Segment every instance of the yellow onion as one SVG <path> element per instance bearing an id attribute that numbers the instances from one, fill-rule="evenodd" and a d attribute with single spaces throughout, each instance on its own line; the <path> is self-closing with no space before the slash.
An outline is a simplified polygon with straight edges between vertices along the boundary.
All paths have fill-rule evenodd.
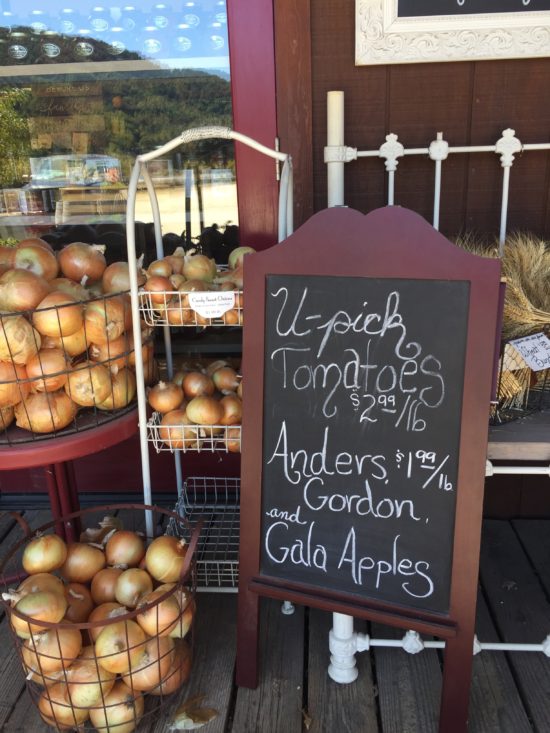
<path id="1" fill-rule="evenodd" d="M 36 309 L 37 306 L 50 291 L 50 285 L 45 279 L 28 270 L 15 269 L 7 271 L 0 276 L 0 310 L 5 311 L 18 312 Z"/>
<path id="2" fill-rule="evenodd" d="M 114 601 L 108 601 L 100 604 L 92 611 L 88 619 L 88 623 L 93 624 L 98 624 L 89 629 L 90 637 L 94 643 L 102 631 L 113 622 L 112 619 L 116 619 L 117 617 L 128 613 L 128 609 Z"/>
<path id="3" fill-rule="evenodd" d="M 29 639 L 32 635 L 36 635 L 46 630 L 45 626 L 36 622 L 60 623 L 66 611 L 67 603 L 65 596 L 57 592 L 47 591 L 38 591 L 24 596 L 14 606 L 15 611 L 24 614 L 25 618 L 19 618 L 15 613 L 11 613 L 11 625 L 17 635 L 24 639 Z"/>
<path id="4" fill-rule="evenodd" d="M 213 395 L 215 391 L 215 386 L 212 378 L 207 375 L 197 371 L 191 371 L 184 376 L 182 383 L 182 388 L 185 396 L 189 399 L 202 395 Z"/>
<path id="5" fill-rule="evenodd" d="M 173 382 L 169 382 L 160 381 L 157 385 L 153 386 L 147 393 L 149 403 L 155 411 L 165 414 L 173 410 L 180 408 L 184 399 L 184 394 L 182 388 Z"/>
<path id="6" fill-rule="evenodd" d="M 75 242 L 65 246 L 59 253 L 58 258 L 60 268 L 64 276 L 72 280 L 80 283 L 85 275 L 88 281 L 96 281 L 101 279 L 106 267 L 106 261 L 104 255 L 105 245 L 92 245 L 81 242 Z"/>
<path id="7" fill-rule="evenodd" d="M 168 637 L 151 638 L 146 644 L 141 655 L 132 666 L 129 673 L 123 676 L 124 683 L 135 690 L 147 691 L 157 687 L 169 672 L 173 662 L 175 646 L 174 641 Z"/>
<path id="8" fill-rule="evenodd" d="M 88 342 L 93 343 L 100 344 L 117 339 L 121 336 L 125 329 L 126 308 L 124 300 L 119 296 L 110 296 L 89 301 L 85 307 L 84 316 L 84 323 Z"/>
<path id="9" fill-rule="evenodd" d="M 144 710 L 144 698 L 141 692 L 133 691 L 121 681 L 116 683 L 112 690 L 104 699 L 104 705 L 90 708 L 90 719 L 94 727 L 101 733 L 133 733 L 143 716 Z"/>
<path id="10" fill-rule="evenodd" d="M 104 567 L 106 562 L 104 553 L 101 550 L 86 543 L 75 542 L 68 545 L 67 557 L 60 571 L 63 577 L 70 582 L 85 583 L 91 581 L 95 574 Z"/>
<path id="11" fill-rule="evenodd" d="M 91 595 L 94 602 L 97 605 L 115 601 L 115 587 L 117 579 L 123 571 L 122 568 L 107 567 L 97 572 L 91 583 Z"/>
<path id="12" fill-rule="evenodd" d="M 25 366 L 4 361 L 0 361 L 0 407 L 7 407 L 14 406 L 21 402 L 30 392 L 30 383 L 21 380 L 27 380 L 27 372 Z"/>
<path id="13" fill-rule="evenodd" d="M 239 380 L 236 370 L 229 366 L 223 366 L 213 372 L 212 379 L 217 390 L 221 392 L 234 391 L 238 388 Z"/>
<path id="14" fill-rule="evenodd" d="M 27 319 L 21 315 L 0 316 L 0 361 L 13 362 L 20 365 L 24 365 L 33 356 L 37 353 L 41 345 L 41 337 L 37 330 L 33 328 Z"/>
<path id="15" fill-rule="evenodd" d="M 240 398 L 235 394 L 228 394 L 221 398 L 219 402 L 223 409 L 223 413 L 219 423 L 222 425 L 231 425 L 240 424 L 242 420 L 242 403 Z"/>
<path id="16" fill-rule="evenodd" d="M 108 695 L 114 686 L 117 675 L 102 668 L 95 658 L 93 645 L 83 648 L 80 655 L 65 673 L 66 677 L 68 692 L 71 701 L 74 706 L 80 708 L 87 708 L 101 704 L 104 697 Z"/>
<path id="17" fill-rule="evenodd" d="M 111 390 L 111 377 L 109 371 L 105 366 L 90 361 L 86 361 L 76 366 L 69 372 L 65 389 L 67 393 L 74 402 L 82 406 L 90 406 L 99 405 L 107 399 Z"/>
<path id="18" fill-rule="evenodd" d="M 228 427 L 226 431 L 224 443 L 228 451 L 234 453 L 241 453 L 241 427 Z"/>
<path id="19" fill-rule="evenodd" d="M 58 338 L 76 333 L 83 325 L 82 305 L 71 295 L 57 291 L 52 291 L 38 305 L 32 316 L 34 327 L 43 335 Z"/>
<path id="20" fill-rule="evenodd" d="M 174 291 L 179 289 L 182 284 L 187 280 L 184 275 L 180 273 L 174 273 L 168 278 L 171 284 L 171 288 L 170 289 Z"/>
<path id="21" fill-rule="evenodd" d="M 155 276 L 161 276 L 167 278 L 173 274 L 173 270 L 170 258 L 166 257 L 159 260 L 155 260 L 151 263 L 147 269 L 147 274 L 148 278 Z"/>
<path id="22" fill-rule="evenodd" d="M 13 264 L 15 253 L 15 247 L 7 246 L 0 246 L 0 267 L 4 268 L 4 270 L 13 268 Z"/>
<path id="23" fill-rule="evenodd" d="M 143 286 L 143 290 L 149 293 L 149 299 L 154 306 L 158 304 L 166 305 L 172 299 L 172 284 L 168 278 L 160 275 L 153 275 L 148 278 Z"/>
<path id="24" fill-rule="evenodd" d="M 185 253 L 183 248 L 179 248 L 182 254 L 176 254 L 176 250 L 172 255 L 167 255 L 162 259 L 169 263 L 173 274 L 182 274 L 185 261 Z"/>
<path id="25" fill-rule="evenodd" d="M 64 594 L 65 588 L 62 580 L 58 577 L 49 572 L 39 572 L 29 575 L 18 587 L 16 593 L 21 596 L 40 591 L 49 591 Z M 49 537 L 52 535 L 46 535 Z"/>
<path id="26" fill-rule="evenodd" d="M 26 399 L 15 406 L 16 425 L 24 429 L 39 433 L 47 433 L 61 430 L 69 425 L 76 418 L 77 409 L 76 405 L 62 389 L 55 392 L 37 393 L 29 395 Z"/>
<path id="27" fill-rule="evenodd" d="M 190 675 L 192 663 L 192 654 L 191 647 L 184 639 L 176 641 L 173 662 L 166 676 L 158 687 L 156 687 L 149 691 L 149 694 L 165 696 L 171 694 L 188 681 Z"/>
<path id="28" fill-rule="evenodd" d="M 135 665 L 142 654 L 146 639 L 145 633 L 135 621 L 129 620 L 127 621 L 116 621 L 104 627 L 97 637 L 94 647 L 96 657 L 100 665 L 105 669 L 116 674 L 123 674 L 129 671 L 132 665 Z"/>
<path id="29" fill-rule="evenodd" d="M 0 407 L 0 430 L 5 430 L 11 425 L 15 418 L 14 406 L 9 406 L 7 407 Z"/>
<path id="30" fill-rule="evenodd" d="M 187 542 L 182 538 L 180 539 L 172 536 L 164 535 L 154 539 L 149 546 L 146 553 L 146 567 L 151 576 L 160 582 L 168 583 L 179 581 L 184 564 L 187 551 Z"/>
<path id="31" fill-rule="evenodd" d="M 118 577 L 115 587 L 115 598 L 120 604 L 132 609 L 136 607 L 143 597 L 152 592 L 153 586 L 152 580 L 148 572 L 139 568 L 135 567 L 126 570 Z"/>
<path id="32" fill-rule="evenodd" d="M 192 423 L 203 425 L 219 425 L 224 414 L 224 410 L 220 402 L 213 397 L 204 395 L 200 395 L 190 400 L 186 408 L 187 416 Z"/>
<path id="33" fill-rule="evenodd" d="M 62 349 L 56 348 L 44 348 L 27 361 L 27 378 L 32 379 L 31 386 L 32 390 L 36 392 L 54 392 L 62 388 L 67 382 L 69 366 L 66 359 L 65 353 Z"/>
<path id="34" fill-rule="evenodd" d="M 35 681 L 40 681 L 40 677 L 56 671 L 69 668 L 79 655 L 82 647 L 82 636 L 79 628 L 68 626 L 60 626 L 56 628 L 51 628 L 26 640 L 22 647 L 22 655 L 24 666 L 27 672 L 34 672 L 39 678 Z"/>
<path id="35" fill-rule="evenodd" d="M 239 246 L 230 252 L 228 259 L 228 266 L 230 270 L 232 270 L 239 266 L 241 266 L 243 261 L 244 256 L 251 253 L 255 253 L 255 249 L 249 246 Z"/>
<path id="36" fill-rule="evenodd" d="M 112 410 L 121 409 L 127 406 L 133 400 L 136 393 L 136 378 L 134 373 L 128 369 L 122 369 L 118 370 L 114 366 L 110 375 L 111 385 L 110 392 L 107 398 L 102 402 L 97 405 L 98 409 L 105 410 Z"/>
<path id="37" fill-rule="evenodd" d="M 35 537 L 26 545 L 23 552 L 22 563 L 24 569 L 30 575 L 39 573 L 44 574 L 60 568 L 65 562 L 67 555 L 67 546 L 64 540 L 56 534 L 44 534 Z"/>
<path id="38" fill-rule="evenodd" d="M 93 361 L 103 363 L 108 367 L 115 366 L 122 368 L 126 367 L 130 363 L 129 360 L 130 353 L 133 349 L 133 341 L 130 340 L 129 334 L 123 333 L 120 337 L 100 344 L 92 344 L 90 348 L 90 356 Z"/>
<path id="39" fill-rule="evenodd" d="M 106 293 L 118 293 L 130 290 L 129 266 L 127 262 L 115 262 L 107 267 L 103 275 L 102 281 L 103 291 Z M 138 268 L 137 274 L 138 286 L 145 284 L 146 277 L 142 270 Z"/>
<path id="40" fill-rule="evenodd" d="M 209 258 L 204 255 L 195 254 L 193 255 L 187 255 L 184 257 L 183 274 L 189 280 L 200 280 L 211 283 L 216 275 L 217 269 L 215 260 Z"/>
<path id="41" fill-rule="evenodd" d="M 94 607 L 94 603 L 90 591 L 87 586 L 81 583 L 71 582 L 66 587 L 66 597 L 68 605 L 64 619 L 76 624 L 83 623 L 87 621 L 90 614 Z"/>
<path id="42" fill-rule="evenodd" d="M 79 282 L 76 282 L 65 277 L 59 277 L 50 281 L 50 286 L 52 291 L 65 293 L 73 297 L 78 302 L 87 301 L 90 297 L 90 292 L 84 285 Z"/>
<path id="43" fill-rule="evenodd" d="M 201 439 L 199 435 L 199 429 L 185 424 L 189 422 L 187 415 L 186 410 L 181 408 L 169 412 L 164 415 L 159 426 L 159 436 L 162 442 L 172 449 L 186 449 L 191 450 L 199 448 L 201 444 Z"/>
<path id="44" fill-rule="evenodd" d="M 174 593 L 163 600 L 159 601 L 157 600 L 170 589 L 167 585 L 163 590 L 159 588 L 143 597 L 137 607 L 139 612 L 135 619 L 148 636 L 168 636 L 176 627 L 180 619 L 181 611 L 178 601 Z M 155 604 L 150 607 L 146 608 L 149 604 Z"/>
<path id="45" fill-rule="evenodd" d="M 88 345 L 84 325 L 78 331 L 71 335 L 59 338 L 55 338 L 45 337 L 43 341 L 43 348 L 61 348 L 69 357 L 76 357 L 86 352 Z"/>
<path id="46" fill-rule="evenodd" d="M 168 635 L 172 638 L 182 638 L 186 636 L 192 625 L 196 610 L 196 605 L 193 596 L 184 588 L 173 583 L 161 584 L 154 593 L 163 594 L 172 589 L 172 596 L 178 605 L 179 613 L 177 621 L 170 629 Z"/>
<path id="47" fill-rule="evenodd" d="M 136 533 L 129 530 L 119 530 L 110 537 L 104 549 L 108 565 L 123 565 L 127 567 L 137 567 L 145 554 L 145 545 L 142 538 Z"/>
<path id="48" fill-rule="evenodd" d="M 59 682 L 47 688 L 42 693 L 38 705 L 39 712 L 44 722 L 60 730 L 70 730 L 77 728 L 85 722 L 89 716 L 89 711 L 85 708 L 78 708 L 71 704 L 67 690 L 67 685 L 63 682 Z"/>
<path id="49" fill-rule="evenodd" d="M 50 250 L 40 245 L 32 243 L 25 244 L 20 242 L 16 249 L 12 266 L 16 269 L 27 270 L 47 280 L 52 280 L 57 276 L 59 269 L 58 261 L 54 253 Z"/>

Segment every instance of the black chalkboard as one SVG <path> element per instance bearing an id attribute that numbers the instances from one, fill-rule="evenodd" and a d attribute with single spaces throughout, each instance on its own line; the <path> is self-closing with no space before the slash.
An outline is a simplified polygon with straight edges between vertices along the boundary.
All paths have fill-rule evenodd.
<path id="1" fill-rule="evenodd" d="M 260 572 L 265 575 L 429 611 L 448 613 L 449 605 L 462 398 L 470 287 L 468 281 L 414 280 L 292 275 L 269 275 L 266 282 L 262 511 Z"/>
<path id="2" fill-rule="evenodd" d="M 427 16 L 499 13 L 514 12 L 525 12 L 550 10 L 550 0 L 398 0 L 398 17 L 404 17 Z"/>

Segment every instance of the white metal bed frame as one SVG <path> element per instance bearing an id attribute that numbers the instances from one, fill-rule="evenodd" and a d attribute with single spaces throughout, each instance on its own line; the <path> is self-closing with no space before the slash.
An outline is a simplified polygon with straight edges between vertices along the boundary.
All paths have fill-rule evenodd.
<path id="1" fill-rule="evenodd" d="M 484 153 L 491 152 L 499 155 L 502 168 L 502 184 L 499 239 L 499 252 L 502 256 L 506 235 L 510 176 L 515 157 L 518 153 L 539 150 L 550 150 L 550 143 L 524 144 L 515 136 L 515 130 L 507 127 L 494 145 L 476 146 L 450 146 L 440 131 L 427 147 L 415 148 L 405 148 L 395 133 L 386 134 L 385 140 L 378 149 L 360 150 L 346 145 L 344 135 L 344 91 L 329 91 L 327 95 L 327 144 L 324 150 L 324 161 L 327 165 L 327 203 L 329 207 L 345 205 L 344 180 L 346 164 L 361 158 L 378 158 L 383 159 L 388 176 L 387 193 L 387 206 L 395 205 L 395 178 L 400 158 L 404 156 L 427 156 L 434 161 L 434 189 L 432 225 L 439 230 L 442 174 L 443 163 L 451 154 L 464 153 Z M 412 654 L 417 653 L 426 648 L 444 648 L 445 641 L 423 641 L 416 631 L 406 631 L 401 639 L 373 639 L 369 635 L 353 632 L 353 617 L 335 612 L 329 638 L 331 661 L 328 672 L 331 678 L 340 683 L 351 683 L 358 677 L 354 654 L 376 646 L 399 647 Z M 542 652 L 550 658 L 550 633 L 540 644 L 514 643 L 481 643 L 475 636 L 473 654 L 486 650 Z M 497 474 L 538 474 L 550 476 L 550 466 L 496 466 L 488 459 L 486 465 L 486 476 Z"/>

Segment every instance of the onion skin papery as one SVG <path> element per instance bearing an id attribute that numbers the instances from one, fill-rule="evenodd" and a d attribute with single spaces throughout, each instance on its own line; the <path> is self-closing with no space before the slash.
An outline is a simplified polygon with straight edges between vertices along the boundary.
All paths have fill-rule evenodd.
<path id="1" fill-rule="evenodd" d="M 72 280 L 80 283 L 83 277 L 87 275 L 88 281 L 92 282 L 100 280 L 107 266 L 104 255 L 105 245 L 92 245 L 81 242 L 75 242 L 65 246 L 59 253 L 58 258 L 60 269 L 64 276 Z"/>
<path id="2" fill-rule="evenodd" d="M 223 366 L 218 369 L 211 375 L 216 389 L 222 392 L 229 391 L 235 391 L 239 384 L 239 379 L 236 371 L 229 366 Z"/>
<path id="3" fill-rule="evenodd" d="M 20 618 L 14 613 L 10 614 L 12 628 L 18 636 L 24 639 L 28 639 L 33 635 L 37 635 L 45 631 L 46 627 L 39 623 L 29 623 L 33 621 L 37 622 L 60 623 L 66 611 L 67 603 L 64 594 L 48 591 L 40 591 L 26 595 L 14 605 L 15 611 L 25 615 L 25 619 Z"/>
<path id="4" fill-rule="evenodd" d="M 189 420 L 185 409 L 179 408 L 163 415 L 159 428 L 159 436 L 163 443 L 172 449 L 195 449 L 200 447 L 201 442 L 198 428 L 188 426 Z"/>
<path id="5" fill-rule="evenodd" d="M 54 392 L 62 388 L 67 382 L 69 366 L 63 350 L 56 348 L 43 348 L 36 355 L 28 360 L 26 366 L 28 378 L 33 380 L 30 385 L 33 392 Z"/>
<path id="6" fill-rule="evenodd" d="M 50 339 L 50 337 L 45 337 L 43 344 L 44 348 L 61 348 L 68 356 L 73 357 L 79 356 L 85 353 L 88 347 L 84 325 L 77 332 L 68 336 L 57 339 Z"/>
<path id="7" fill-rule="evenodd" d="M 184 258 L 184 263 L 182 273 L 189 280 L 202 280 L 206 282 L 212 282 L 215 276 L 216 276 L 217 268 L 215 260 L 209 258 L 204 255 L 196 254 L 194 255 L 186 255 Z"/>
<path id="8" fill-rule="evenodd" d="M 66 597 L 68 605 L 64 619 L 73 623 L 77 624 L 86 622 L 94 607 L 94 603 L 90 591 L 87 586 L 81 583 L 71 582 L 66 587 Z"/>
<path id="9" fill-rule="evenodd" d="M 111 692 L 104 699 L 104 706 L 90 708 L 90 719 L 95 728 L 101 733 L 132 733 L 139 723 L 143 715 L 145 703 L 141 692 L 134 692 L 122 682 L 117 682 Z"/>
<path id="10" fill-rule="evenodd" d="M 41 337 L 39 333 L 29 322 L 23 315 L 5 315 L 0 317 L 0 361 L 13 362 L 20 365 L 24 365 L 33 356 L 38 352 L 41 346 Z"/>
<path id="11" fill-rule="evenodd" d="M 56 278 L 50 281 L 50 286 L 53 292 L 61 292 L 72 296 L 76 302 L 81 302 L 89 300 L 90 296 L 90 292 L 80 282 L 76 282 L 65 277 L 59 277 L 61 278 Z"/>
<path id="12" fill-rule="evenodd" d="M 146 568 L 150 575 L 156 580 L 163 583 L 169 583 L 176 582 L 180 579 L 184 564 L 187 551 L 187 545 L 184 539 L 179 539 L 168 535 L 164 535 L 154 539 L 149 546 L 146 553 Z"/>
<path id="13" fill-rule="evenodd" d="M 12 423 L 15 418 L 14 406 L 9 406 L 7 407 L 0 407 L 0 429 L 6 430 Z"/>
<path id="14" fill-rule="evenodd" d="M 127 262 L 114 262 L 106 268 L 102 278 L 102 287 L 104 293 L 118 293 L 130 290 L 129 266 Z M 138 269 L 137 276 L 138 286 L 142 286 L 146 282 L 146 277 L 142 270 Z"/>
<path id="15" fill-rule="evenodd" d="M 128 609 L 115 601 L 111 602 L 105 602 L 99 605 L 93 610 L 88 619 L 88 623 L 99 624 L 89 629 L 90 636 L 93 642 L 95 642 L 100 633 L 106 628 L 108 624 L 112 623 L 111 619 L 114 619 L 118 616 L 128 613 Z M 105 622 L 104 624 L 100 624 L 99 622 Z"/>
<path id="16" fill-rule="evenodd" d="M 68 546 L 67 558 L 60 570 L 62 576 L 70 582 L 85 583 L 90 582 L 96 573 L 105 567 L 106 562 L 104 553 L 99 549 L 84 543 L 74 542 Z"/>
<path id="17" fill-rule="evenodd" d="M 166 676 L 158 687 L 153 688 L 149 693 L 155 695 L 168 695 L 172 693 L 188 681 L 191 672 L 192 660 L 192 653 L 191 648 L 185 640 L 176 640 L 174 659 L 172 665 Z"/>
<path id="18" fill-rule="evenodd" d="M 39 712 L 44 722 L 60 730 L 72 730 L 76 728 L 86 721 L 89 716 L 89 711 L 84 708 L 77 708 L 72 706 L 68 696 L 66 683 L 59 682 L 44 690 L 40 698 L 38 705 Z"/>
<path id="19" fill-rule="evenodd" d="M 124 571 L 117 580 L 115 587 L 115 598 L 120 604 L 132 609 L 137 606 L 144 596 L 152 592 L 153 588 L 153 584 L 152 579 L 147 571 L 135 567 Z"/>
<path id="20" fill-rule="evenodd" d="M 240 246 L 231 251 L 228 257 L 228 266 L 229 270 L 233 270 L 237 267 L 242 265 L 243 259 L 245 255 L 254 253 L 257 251 L 253 248 L 248 246 Z"/>
<path id="21" fill-rule="evenodd" d="M 224 410 L 220 402 L 213 397 L 202 395 L 191 399 L 186 408 L 187 416 L 191 422 L 200 425 L 219 425 L 224 414 Z"/>
<path id="22" fill-rule="evenodd" d="M 65 587 L 62 580 L 57 576 L 49 572 L 38 572 L 32 574 L 21 583 L 17 589 L 16 593 L 22 597 L 27 594 L 39 591 L 49 591 L 59 593 L 63 595 L 65 592 Z M 58 535 L 46 535 L 49 537 Z"/>
<path id="23" fill-rule="evenodd" d="M 0 310 L 12 312 L 21 312 L 35 309 L 38 305 L 51 290 L 49 283 L 43 278 L 30 271 L 14 269 L 15 270 L 9 270 L 0 276 Z"/>
<path id="24" fill-rule="evenodd" d="M 128 674 L 123 676 L 124 683 L 136 690 L 143 691 L 148 691 L 159 685 L 169 672 L 175 656 L 175 642 L 168 637 L 150 639 L 146 644 L 143 652 Z"/>
<path id="25" fill-rule="evenodd" d="M 59 271 L 59 265 L 55 254 L 42 246 L 30 243 L 25 246 L 20 243 L 16 249 L 13 262 L 13 268 L 30 271 L 48 281 L 56 278 Z"/>
<path id="26" fill-rule="evenodd" d="M 56 392 L 38 393 L 29 395 L 24 401 L 16 405 L 15 410 L 16 423 L 19 427 L 33 432 L 42 433 L 54 432 L 65 428 L 76 418 L 77 406 L 62 389 Z"/>
<path id="27" fill-rule="evenodd" d="M 68 626 L 61 626 L 57 628 L 51 628 L 25 641 L 22 647 L 22 655 L 24 667 L 27 672 L 34 672 L 33 679 L 40 683 L 40 678 L 58 670 L 68 669 L 77 658 L 82 648 L 82 636 L 79 629 Z"/>
<path id="28" fill-rule="evenodd" d="M 152 262 L 147 269 L 146 273 L 148 278 L 155 276 L 160 276 L 165 278 L 169 278 L 173 273 L 173 268 L 170 260 L 166 256 L 165 258 L 158 260 Z M 183 268 L 183 262 L 182 265 Z"/>
<path id="29" fill-rule="evenodd" d="M 90 348 L 90 356 L 93 361 L 101 363 L 108 367 L 116 366 L 121 369 L 127 366 L 130 362 L 130 353 L 133 352 L 133 341 L 131 341 L 128 334 L 123 333 L 119 338 L 99 344 L 92 344 Z"/>
<path id="30" fill-rule="evenodd" d="M 94 603 L 98 605 L 115 601 L 115 589 L 116 581 L 123 571 L 121 568 L 107 567 L 97 572 L 91 583 L 91 595 Z"/>
<path id="31" fill-rule="evenodd" d="M 107 399 L 111 390 L 111 377 L 107 368 L 102 365 L 90 361 L 86 361 L 75 367 L 68 375 L 65 391 L 76 404 L 83 406 L 90 406 L 99 405 Z"/>
<path id="32" fill-rule="evenodd" d="M 123 674 L 128 672 L 131 667 L 135 665 L 142 654 L 146 640 L 146 635 L 138 624 L 134 620 L 115 621 L 104 628 L 97 637 L 94 647 L 97 660 L 101 666 L 111 672 Z"/>
<path id="33" fill-rule="evenodd" d="M 53 570 L 59 569 L 64 563 L 66 559 L 68 551 L 66 543 L 62 538 L 55 534 L 46 534 L 33 538 L 25 547 L 22 559 L 22 565 L 26 572 L 30 575 L 38 573 L 43 574 L 49 573 Z"/>
<path id="34" fill-rule="evenodd" d="M 93 646 L 88 646 L 83 649 L 79 657 L 66 672 L 68 691 L 72 704 L 76 707 L 87 708 L 101 704 L 104 697 L 108 695 L 115 685 L 116 675 L 102 668 L 96 661 Z"/>
<path id="35" fill-rule="evenodd" d="M 188 399 L 191 399 L 198 396 L 206 395 L 210 396 L 214 394 L 215 390 L 215 386 L 212 378 L 198 371 L 192 371 L 185 375 L 182 382 L 182 388 L 185 395 Z"/>
<path id="36" fill-rule="evenodd" d="M 228 427 L 226 431 L 225 439 L 224 443 L 228 451 L 228 452 L 237 453 L 241 453 L 241 429 L 233 427 Z"/>
<path id="37" fill-rule="evenodd" d="M 240 398 L 235 394 L 230 394 L 220 398 L 220 404 L 224 410 L 219 424 L 228 426 L 240 424 L 242 420 L 242 403 Z"/>
<path id="38" fill-rule="evenodd" d="M 16 405 L 30 393 L 30 383 L 21 380 L 27 380 L 27 372 L 25 366 L 6 362 L 0 361 L 0 407 L 10 407 Z"/>
<path id="39" fill-rule="evenodd" d="M 104 550 L 106 559 L 108 565 L 125 565 L 130 568 L 138 566 L 145 554 L 145 545 L 143 539 L 137 534 L 129 530 L 119 530 L 112 535 L 107 542 Z"/>
<path id="40" fill-rule="evenodd" d="M 32 316 L 34 327 L 44 336 L 49 336 L 53 338 L 59 338 L 63 336 L 69 336 L 83 327 L 83 320 L 82 307 L 73 296 L 57 291 L 49 293 L 38 305 Z"/>
<path id="41" fill-rule="evenodd" d="M 111 381 L 110 393 L 106 399 L 97 405 L 98 409 L 103 410 L 111 410 L 122 409 L 132 402 L 135 396 L 137 387 L 136 378 L 133 372 L 128 369 L 121 369 L 115 373 L 111 373 L 110 377 Z"/>

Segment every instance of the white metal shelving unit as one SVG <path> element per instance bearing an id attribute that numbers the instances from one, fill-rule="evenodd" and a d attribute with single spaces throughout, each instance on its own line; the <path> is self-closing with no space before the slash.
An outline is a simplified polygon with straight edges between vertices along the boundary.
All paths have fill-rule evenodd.
<path id="1" fill-rule="evenodd" d="M 213 453 L 240 450 L 240 426 L 191 426 L 182 441 L 173 441 L 163 433 L 158 413 L 148 419 L 142 361 L 136 360 L 137 397 L 144 503 L 153 505 L 149 447 L 159 451 L 170 451 L 174 454 L 178 493 L 177 510 L 191 520 L 200 515 L 204 522 L 202 534 L 197 551 L 197 589 L 237 591 L 238 574 L 240 479 L 220 478 L 188 478 L 184 483 L 182 477 L 181 454 L 189 451 Z M 234 291 L 232 311 L 237 315 L 230 320 L 222 314 L 211 318 L 200 318 L 183 300 L 179 292 L 166 292 L 160 310 L 147 292 L 139 290 L 137 279 L 137 262 L 135 236 L 135 212 L 137 188 L 141 179 L 145 184 L 152 208 L 157 260 L 164 256 L 161 225 L 161 214 L 153 182 L 148 170 L 149 163 L 183 145 L 200 140 L 213 139 L 229 139 L 243 144 L 281 164 L 278 221 L 278 241 L 282 241 L 293 231 L 292 208 L 293 199 L 291 158 L 288 154 L 267 147 L 247 136 L 227 128 L 210 126 L 190 129 L 154 151 L 137 156 L 129 182 L 126 224 L 135 353 L 140 353 L 142 347 L 141 318 L 149 325 L 163 327 L 168 377 L 174 375 L 170 325 L 197 327 L 242 325 L 242 293 Z M 148 526 L 153 519 L 146 517 Z"/>

